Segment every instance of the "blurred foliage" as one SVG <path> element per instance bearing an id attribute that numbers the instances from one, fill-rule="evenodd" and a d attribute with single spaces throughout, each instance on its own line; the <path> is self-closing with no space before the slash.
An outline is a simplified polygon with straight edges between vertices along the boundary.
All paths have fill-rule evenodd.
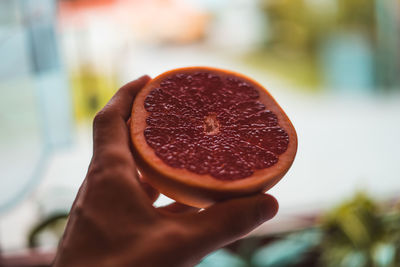
<path id="1" fill-rule="evenodd" d="M 326 28 L 332 24 L 333 14 L 329 14 L 326 9 L 323 9 L 318 12 L 314 12 L 314 9 L 308 5 L 304 0 L 284 0 L 280 1 L 263 1 L 263 9 L 268 19 L 269 33 L 268 41 L 266 40 L 267 47 L 277 50 L 282 50 L 285 55 L 287 50 L 292 51 L 310 52 L 314 50 L 321 35 L 323 35 Z"/>
<path id="2" fill-rule="evenodd" d="M 262 0 L 260 6 L 267 19 L 267 23 L 264 46 L 245 58 L 248 63 L 272 71 L 301 85 L 316 87 L 322 83 L 321 75 L 322 67 L 318 64 L 322 45 L 334 35 L 340 32 L 356 32 L 365 36 L 373 48 L 376 46 L 376 24 L 375 11 L 376 0 L 338 0 L 334 1 L 290 0 Z"/>
<path id="3" fill-rule="evenodd" d="M 352 0 L 322 1 L 330 4 L 315 4 L 316 1 L 296 0 L 264 0 L 262 3 L 262 9 L 265 13 L 268 19 L 269 33 L 266 43 L 267 47 L 278 50 L 291 51 L 297 51 L 300 53 L 306 53 L 315 56 L 315 53 L 322 40 L 326 39 L 331 32 L 342 30 L 361 30 L 371 38 L 375 36 L 375 0 Z"/>
<path id="4" fill-rule="evenodd" d="M 285 55 L 281 55 L 272 51 L 265 50 L 261 51 L 257 51 L 248 54 L 240 58 L 244 63 L 256 68 L 259 71 L 263 71 L 274 74 L 276 76 L 296 83 L 297 87 L 301 87 L 305 90 L 311 91 L 315 91 L 317 87 L 321 82 L 321 76 L 320 69 L 315 59 L 305 54 L 297 54 L 293 53 L 292 56 Z"/>
<path id="5" fill-rule="evenodd" d="M 224 249 L 220 249 L 216 251 L 211 253 L 200 262 L 200 263 L 195 266 L 197 267 L 248 267 L 248 266 L 244 259 L 237 255 L 228 251 L 228 250 Z"/>
<path id="6" fill-rule="evenodd" d="M 366 32 L 371 37 L 375 35 L 375 27 L 376 23 L 375 16 L 375 4 L 376 0 L 338 0 L 338 7 L 337 18 L 339 25 L 345 29 L 352 28 L 357 28 L 362 30 Z"/>
<path id="7" fill-rule="evenodd" d="M 256 250 L 252 256 L 250 266 L 253 267 L 278 267 L 301 266 L 306 266 L 311 267 L 307 261 L 311 254 L 310 253 L 321 241 L 322 234 L 320 230 L 316 228 L 312 228 L 301 231 L 287 234 L 276 241 L 266 245 Z"/>
<path id="8" fill-rule="evenodd" d="M 400 210 L 396 207 L 389 210 L 385 210 L 364 194 L 359 193 L 351 200 L 334 209 L 323 217 L 321 229 L 324 231 L 324 237 L 321 244 L 321 266 L 332 267 L 348 266 L 361 267 L 365 267 L 374 266 L 378 267 L 399 266 L 400 260 Z"/>

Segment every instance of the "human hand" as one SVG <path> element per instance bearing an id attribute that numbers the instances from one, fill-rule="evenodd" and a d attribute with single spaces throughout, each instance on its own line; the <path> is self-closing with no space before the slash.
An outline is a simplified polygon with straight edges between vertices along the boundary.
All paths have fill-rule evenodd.
<path id="1" fill-rule="evenodd" d="M 131 150 L 131 146 L 127 122 L 129 118 L 133 101 L 138 91 L 151 79 L 147 76 L 143 76 L 121 88 L 95 117 L 93 129 L 93 156 L 85 179 L 73 204 L 63 238 L 59 246 L 54 265 L 55 267 L 66 266 L 138 266 L 142 267 L 151 266 L 193 266 L 209 253 L 243 236 L 265 221 L 271 219 L 278 211 L 278 203 L 271 195 L 263 194 L 229 200 L 215 204 L 202 211 L 176 202 L 164 207 L 156 208 L 152 205 L 159 193 L 139 178 Z"/>

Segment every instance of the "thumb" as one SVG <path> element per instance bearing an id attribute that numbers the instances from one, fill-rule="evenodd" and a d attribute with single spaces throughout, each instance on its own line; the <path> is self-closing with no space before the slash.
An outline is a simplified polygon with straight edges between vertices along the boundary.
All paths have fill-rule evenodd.
<path id="1" fill-rule="evenodd" d="M 197 240 L 207 248 L 214 249 L 218 248 L 234 241 L 240 238 L 251 231 L 264 222 L 274 217 L 278 210 L 279 206 L 277 201 L 273 196 L 266 194 L 259 194 L 253 196 L 234 199 L 216 204 L 197 214 L 198 216 L 195 223 L 198 230 Z"/>

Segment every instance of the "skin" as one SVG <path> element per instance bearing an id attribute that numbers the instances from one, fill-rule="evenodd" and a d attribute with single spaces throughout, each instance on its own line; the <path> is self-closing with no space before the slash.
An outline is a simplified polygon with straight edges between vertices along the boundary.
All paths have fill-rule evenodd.
<path id="1" fill-rule="evenodd" d="M 139 90 L 151 79 L 147 75 L 124 85 L 95 117 L 93 129 L 93 156 L 85 179 L 72 206 L 65 232 L 58 249 L 54 264 L 55 267 L 68 266 L 143 266 L 167 266 L 180 267 L 193 266 L 209 253 L 242 237 L 264 222 L 274 217 L 278 209 L 278 204 L 275 198 L 267 194 L 262 194 L 220 202 L 200 211 L 196 208 L 190 207 L 176 202 L 164 207 L 155 208 L 153 204 L 159 194 L 155 189 L 142 181 L 137 172 L 133 156 L 127 123 L 129 119 L 133 101 Z"/>

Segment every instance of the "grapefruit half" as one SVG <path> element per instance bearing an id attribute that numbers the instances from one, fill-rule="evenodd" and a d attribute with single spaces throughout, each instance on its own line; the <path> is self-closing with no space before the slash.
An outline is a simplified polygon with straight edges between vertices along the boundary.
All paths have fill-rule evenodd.
<path id="1" fill-rule="evenodd" d="M 297 149 L 297 137 L 295 129 L 284 111 L 263 86 L 244 75 L 225 70 L 206 67 L 188 67 L 168 71 L 151 80 L 138 94 L 133 104 L 130 127 L 135 159 L 139 170 L 146 181 L 165 195 L 179 202 L 198 207 L 206 207 L 218 201 L 267 191 L 279 181 L 289 169 L 295 157 Z"/>

